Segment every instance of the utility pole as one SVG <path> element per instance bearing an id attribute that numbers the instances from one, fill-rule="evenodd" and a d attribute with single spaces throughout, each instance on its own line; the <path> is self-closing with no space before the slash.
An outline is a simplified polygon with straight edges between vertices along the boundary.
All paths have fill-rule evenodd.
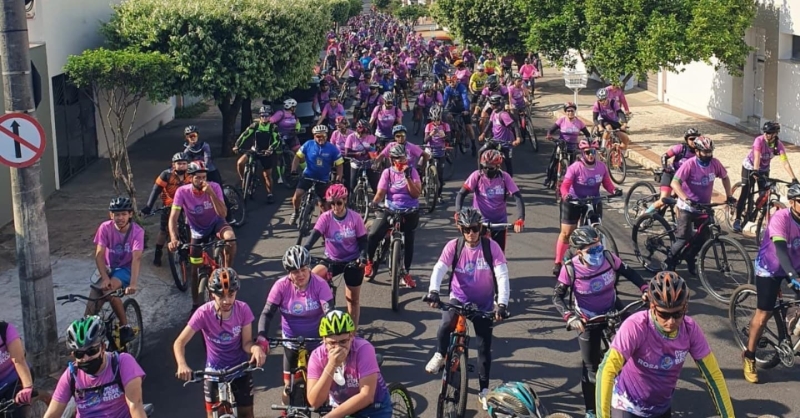
<path id="1" fill-rule="evenodd" d="M 49 250 L 48 232 L 42 192 L 40 161 L 32 165 L 24 168 L 10 168 L 14 221 L 16 236 L 16 259 L 18 271 L 24 330 L 24 341 L 28 358 L 37 376 L 46 376 L 58 368 L 58 338 Z M 29 47 L 29 40 L 24 0 L 2 0 L 2 9 L 0 13 L 0 55 L 4 92 L 4 113 L 23 113 L 35 117 L 35 110 L 32 87 Z"/>

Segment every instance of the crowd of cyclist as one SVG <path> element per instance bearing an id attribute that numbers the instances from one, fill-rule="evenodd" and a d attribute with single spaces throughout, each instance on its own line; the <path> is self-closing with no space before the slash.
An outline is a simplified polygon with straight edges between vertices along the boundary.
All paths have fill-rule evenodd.
<path id="1" fill-rule="evenodd" d="M 431 158 L 440 167 L 442 150 L 454 143 L 453 120 L 459 117 L 479 167 L 466 178 L 456 197 L 455 224 L 460 234 L 445 245 L 430 275 L 426 301 L 437 307 L 444 278 L 450 272 L 450 303 L 475 306 L 492 317 L 470 318 L 478 341 L 479 403 L 493 417 L 535 417 L 538 398 L 528 385 L 514 381 L 489 390 L 493 321 L 507 319 L 510 289 L 505 230 L 487 230 L 487 225 L 509 223 L 505 200 L 512 196 L 517 208 L 510 224 L 519 233 L 525 226 L 525 204 L 513 177 L 510 150 L 521 143 L 520 114 L 529 105 L 538 69 L 533 55 L 523 60 L 514 74 L 511 55 L 497 61 L 487 45 L 479 56 L 430 41 L 386 15 L 371 11 L 352 19 L 353 33 L 329 33 L 319 92 L 313 99 L 319 118 L 311 140 L 300 143 L 295 99 L 287 98 L 276 113 L 267 105 L 235 144 L 235 151 L 251 149 L 257 153 L 270 203 L 275 155 L 259 152 L 285 146 L 296 154 L 290 174 L 303 170 L 292 200 L 291 224 L 296 224 L 300 198 L 319 181 L 320 213 L 305 244 L 290 247 L 281 258 L 286 275 L 275 281 L 253 331 L 254 312 L 236 296 L 242 285 L 233 265 L 236 237 L 228 221 L 221 176 L 195 126 L 185 128 L 185 149 L 172 157 L 172 166 L 158 175 L 142 213 L 151 214 L 158 199 L 168 210 L 162 211 L 153 264 L 161 266 L 164 245 L 174 252 L 182 245 L 178 223 L 188 224 L 191 245 L 226 239 L 225 266 L 214 270 L 206 287 L 213 300 L 202 304 L 197 271 L 203 260 L 200 246 L 190 246 L 192 305 L 189 321 L 173 345 L 178 379 L 191 380 L 194 375 L 185 358 L 185 347 L 196 333 L 202 333 L 206 349 L 206 370 L 223 370 L 247 361 L 260 368 L 270 350 L 270 322 L 279 311 L 282 337 L 322 338 L 308 359 L 307 400 L 314 408 L 327 403 L 334 408 L 329 416 L 391 417 L 392 405 L 372 344 L 359 336 L 361 284 L 372 272 L 375 251 L 391 225 L 380 210 L 368 231 L 361 215 L 347 207 L 358 174 L 349 165 L 368 161 L 380 169 L 368 172 L 373 206 L 399 210 L 418 208 L 422 182 L 416 165 Z M 548 138 L 557 131 L 574 159 L 558 185 L 549 166 L 545 186 L 561 188 L 560 231 L 555 246 L 553 305 L 571 329 L 578 333 L 582 365 L 581 382 L 586 417 L 671 417 L 673 393 L 687 355 L 696 361 L 720 416 L 735 416 L 722 373 L 699 325 L 686 315 L 690 296 L 686 281 L 673 271 L 683 261 L 694 276 L 696 251 L 680 252 L 701 215 L 696 206 L 710 203 L 715 178 L 721 179 L 729 204 L 735 203 L 726 169 L 713 156 L 714 142 L 693 128 L 662 156 L 661 197 L 678 196 L 677 236 L 673 248 L 684 260 L 667 260 L 667 269 L 647 281 L 605 246 L 595 227 L 577 225 L 582 212 L 575 199 L 599 198 L 601 185 L 611 196 L 621 195 L 596 152 L 611 131 L 618 131 L 624 147 L 628 145 L 625 116 L 629 111 L 619 87 L 599 89 L 592 120 L 606 137 L 597 139 L 575 115 L 576 104 L 565 103 L 564 113 L 547 132 Z M 101 304 L 89 303 L 84 317 L 73 322 L 67 330 L 67 346 L 74 359 L 60 378 L 46 417 L 60 417 L 71 397 L 76 400 L 78 416 L 144 416 L 142 385 L 145 373 L 129 354 L 105 352 L 106 324 L 96 315 Z M 779 156 L 793 181 L 788 190 L 789 208 L 774 213 L 756 259 L 758 308 L 750 328 L 750 341 L 743 355 L 745 379 L 756 384 L 754 352 L 784 279 L 799 287 L 800 243 L 800 189 L 778 136 L 780 125 L 768 121 L 742 164 L 742 197 L 768 172 L 772 157 Z M 96 259 L 101 280 L 91 291 L 96 298 L 118 288 L 135 295 L 144 245 L 144 230 L 133 221 L 133 206 L 128 198 L 112 199 L 108 218 L 96 231 Z M 0 398 L 30 403 L 33 382 L 15 326 L 0 322 Z M 615 288 L 620 275 L 640 289 L 646 308 L 626 318 L 606 354 L 601 349 L 602 328 L 588 325 L 587 319 L 622 307 Z M 432 152 L 408 141 L 408 131 L 402 124 L 402 99 L 418 94 L 411 104 L 425 122 L 423 140 Z M 456 315 L 445 310 L 437 335 L 439 345 L 424 369 L 432 374 L 441 370 Z M 231 384 L 241 417 L 253 417 L 253 380 L 245 370 Z M 419 213 L 410 210 L 403 217 L 405 272 L 411 271 Z M 347 310 L 336 310 L 328 279 L 342 273 L 346 287 Z M 283 380 L 287 387 L 298 362 L 298 346 L 284 342 Z M 133 337 L 119 298 L 107 297 L 119 319 L 123 344 Z M 217 400 L 217 381 L 205 379 L 204 388 L 207 415 Z M 310 251 L 322 237 L 327 264 L 314 265 Z M 354 96 L 354 130 L 340 101 Z M 738 201 L 734 230 L 741 231 L 742 201 Z M 407 272 L 402 284 L 413 289 L 417 281 Z M 663 204 L 659 199 L 646 211 L 657 212 Z M 490 139 L 498 143 L 497 148 L 477 145 Z M 243 174 L 244 158 L 236 163 L 240 178 Z M 602 202 L 595 200 L 597 213 L 602 214 Z M 472 206 L 464 202 L 473 193 Z"/>

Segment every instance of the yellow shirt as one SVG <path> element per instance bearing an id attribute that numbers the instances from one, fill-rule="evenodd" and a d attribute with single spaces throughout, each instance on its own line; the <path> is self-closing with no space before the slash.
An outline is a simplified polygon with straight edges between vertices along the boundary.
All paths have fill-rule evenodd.
<path id="1" fill-rule="evenodd" d="M 489 75 L 485 73 L 476 72 L 471 75 L 469 82 L 469 87 L 472 92 L 480 93 L 483 88 Z"/>
<path id="2" fill-rule="evenodd" d="M 488 73 L 489 68 L 490 69 L 494 70 L 495 69 L 498 67 L 498 62 L 494 60 L 485 60 L 483 64 Z"/>

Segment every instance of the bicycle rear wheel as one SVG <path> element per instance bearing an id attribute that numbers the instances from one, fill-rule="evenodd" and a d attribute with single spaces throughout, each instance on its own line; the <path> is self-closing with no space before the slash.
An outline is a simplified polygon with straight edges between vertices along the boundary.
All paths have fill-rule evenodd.
<path id="1" fill-rule="evenodd" d="M 758 216 L 755 239 L 756 245 L 760 245 L 763 239 L 766 228 L 769 224 L 769 220 L 778 210 L 787 208 L 784 204 L 776 200 L 775 200 L 768 203 L 766 208 L 762 210 L 761 214 Z"/>
<path id="2" fill-rule="evenodd" d="M 391 303 L 392 310 L 396 312 L 399 310 L 399 302 L 400 282 L 403 278 L 401 276 L 404 269 L 402 265 L 403 263 L 403 253 L 402 242 L 399 240 L 394 240 L 391 245 L 390 275 L 392 288 Z"/>
<path id="3" fill-rule="evenodd" d="M 351 201 L 351 207 L 358 213 L 362 216 L 364 222 L 366 223 L 369 215 L 369 203 L 366 188 L 366 186 L 362 183 L 356 186 L 353 193 L 350 197 Z"/>
<path id="4" fill-rule="evenodd" d="M 656 192 L 655 187 L 648 181 L 640 181 L 635 183 L 628 191 L 625 198 L 625 208 L 624 215 L 628 225 L 632 227 L 639 216 L 643 215 L 647 209 L 659 196 Z"/>
<path id="5" fill-rule="evenodd" d="M 749 338 L 750 322 L 756 310 L 757 303 L 756 288 L 752 283 L 738 286 L 731 296 L 728 311 L 728 316 L 735 341 L 742 351 L 746 350 Z M 756 365 L 764 369 L 774 368 L 780 361 L 780 357 L 776 348 L 785 337 L 784 326 L 779 325 L 777 316 L 773 315 L 766 325 L 761 338 L 757 344 L 755 356 Z"/>
<path id="6" fill-rule="evenodd" d="M 467 358 L 465 351 L 454 352 L 449 354 L 443 370 L 443 377 L 442 382 L 443 386 L 440 392 L 436 415 L 437 418 L 461 418 L 465 416 L 468 391 Z"/>
<path id="7" fill-rule="evenodd" d="M 228 185 L 223 185 L 223 192 L 228 212 L 227 217 L 231 226 L 240 227 L 245 223 L 246 215 L 246 210 L 244 202 L 244 199 L 239 191 L 235 187 Z"/>
<path id="8" fill-rule="evenodd" d="M 710 239 L 704 243 L 699 253 L 700 261 L 698 271 L 700 282 L 708 293 L 717 300 L 724 303 L 729 303 L 731 295 L 736 288 L 744 284 L 753 283 L 754 271 L 753 263 L 744 247 L 737 241 L 726 236 L 720 236 L 716 240 Z"/>
<path id="9" fill-rule="evenodd" d="M 609 230 L 602 225 L 595 225 L 594 227 L 600 237 L 600 241 L 607 250 L 611 251 L 614 255 L 618 255 L 618 248 L 614 239 Z"/>
<path id="10" fill-rule="evenodd" d="M 394 382 L 388 385 L 388 389 L 393 409 L 393 418 L 397 417 L 398 418 L 416 418 L 414 404 L 409 390 L 401 383 Z"/>
<path id="11" fill-rule="evenodd" d="M 141 358 L 143 343 L 143 321 L 140 307 L 135 299 L 128 298 L 123 303 L 123 308 L 128 321 L 128 323 L 134 334 L 134 338 L 127 343 L 124 351 L 128 353 L 137 360 Z"/>
<path id="12" fill-rule="evenodd" d="M 188 289 L 188 283 L 190 279 L 190 269 L 188 257 L 188 251 L 178 249 L 176 252 L 168 251 L 167 254 L 171 272 L 173 278 L 177 289 L 184 292 Z"/>
<path id="13" fill-rule="evenodd" d="M 537 139 L 535 128 L 533 124 L 533 118 L 529 116 L 526 116 L 527 120 L 526 127 L 530 141 L 531 147 L 534 153 L 537 153 L 539 150 L 538 137 Z"/>
<path id="14" fill-rule="evenodd" d="M 655 273 L 663 270 L 668 257 L 670 247 L 675 241 L 674 231 L 660 215 L 656 214 L 646 214 L 639 217 L 635 223 L 632 230 L 632 237 L 634 253 L 644 268 L 651 272 Z"/>

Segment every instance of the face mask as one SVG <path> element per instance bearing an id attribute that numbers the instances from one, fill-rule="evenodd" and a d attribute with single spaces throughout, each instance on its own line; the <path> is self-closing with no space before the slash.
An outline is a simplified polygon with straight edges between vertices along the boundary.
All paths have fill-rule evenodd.
<path id="1" fill-rule="evenodd" d="M 394 162 L 393 165 L 396 170 L 400 172 L 403 172 L 408 166 L 408 164 L 406 163 Z"/>
<path id="2" fill-rule="evenodd" d="M 85 362 L 77 362 L 76 367 L 80 370 L 90 375 L 95 376 L 102 366 L 105 354 L 104 353 L 96 358 Z"/>
<path id="3" fill-rule="evenodd" d="M 186 170 L 175 170 L 175 173 L 182 176 L 183 175 L 186 173 Z"/>
<path id="4" fill-rule="evenodd" d="M 708 167 L 710 164 L 713 158 L 713 156 L 698 156 L 698 160 L 699 164 L 703 167 Z"/>
<path id="5" fill-rule="evenodd" d="M 597 245 L 599 246 L 594 247 L 590 250 L 584 255 L 584 259 L 586 263 L 592 266 L 598 266 L 602 264 L 604 257 L 604 249 L 602 245 Z"/>
<path id="6" fill-rule="evenodd" d="M 488 168 L 486 169 L 485 170 L 486 176 L 490 178 L 494 178 L 498 176 L 499 174 L 499 169 L 497 168 Z"/>

